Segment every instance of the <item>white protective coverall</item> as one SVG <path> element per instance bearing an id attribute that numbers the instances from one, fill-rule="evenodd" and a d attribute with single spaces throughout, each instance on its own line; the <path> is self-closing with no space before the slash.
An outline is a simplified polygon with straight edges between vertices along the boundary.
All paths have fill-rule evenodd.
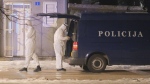
<path id="1" fill-rule="evenodd" d="M 23 67 L 27 68 L 30 62 L 30 61 L 32 57 L 35 62 L 36 62 L 36 66 L 40 65 L 39 64 L 39 61 L 37 56 L 35 52 L 35 45 L 36 43 L 35 42 L 36 38 L 35 40 L 36 36 L 36 32 L 33 27 L 30 21 L 28 21 L 27 25 L 28 27 L 26 29 L 26 35 L 25 48 L 25 66 Z"/>
<path id="2" fill-rule="evenodd" d="M 59 69 L 63 68 L 63 64 L 62 57 L 64 56 L 65 52 L 65 47 L 66 41 L 70 39 L 71 38 L 65 35 L 65 33 L 66 27 L 63 23 L 56 31 L 54 35 L 54 49 L 56 57 L 56 69 Z"/>

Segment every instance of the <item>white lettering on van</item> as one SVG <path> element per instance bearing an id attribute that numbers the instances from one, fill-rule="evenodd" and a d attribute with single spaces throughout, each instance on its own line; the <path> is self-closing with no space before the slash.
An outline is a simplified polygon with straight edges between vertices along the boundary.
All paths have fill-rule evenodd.
<path id="1" fill-rule="evenodd" d="M 115 35 L 114 31 L 112 31 L 112 37 L 116 37 L 116 33 Z"/>
<path id="2" fill-rule="evenodd" d="M 120 31 L 118 31 L 118 37 L 120 37 Z"/>
<path id="3" fill-rule="evenodd" d="M 99 32 L 99 36 L 100 38 L 103 33 L 103 31 L 97 31 Z"/>
<path id="4" fill-rule="evenodd" d="M 143 37 L 143 35 L 141 31 L 98 31 L 99 35 L 97 36 L 102 37 L 102 36 L 109 37 Z"/>
<path id="5" fill-rule="evenodd" d="M 106 37 L 109 37 L 110 36 L 110 32 L 108 31 L 106 31 L 105 34 Z"/>
<path id="6" fill-rule="evenodd" d="M 143 35 L 141 31 L 140 31 L 137 37 L 143 37 Z"/>
<path id="7" fill-rule="evenodd" d="M 134 37 L 136 37 L 136 31 L 134 31 L 133 36 Z"/>
<path id="8" fill-rule="evenodd" d="M 131 31 L 128 31 L 129 36 L 127 37 L 131 37 Z"/>
<path id="9" fill-rule="evenodd" d="M 126 37 L 126 31 L 123 31 L 122 33 L 122 37 Z"/>

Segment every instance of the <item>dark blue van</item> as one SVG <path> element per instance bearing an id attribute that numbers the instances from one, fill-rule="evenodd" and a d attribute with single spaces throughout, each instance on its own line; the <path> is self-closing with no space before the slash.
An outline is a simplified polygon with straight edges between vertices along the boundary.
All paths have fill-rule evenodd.
<path id="1" fill-rule="evenodd" d="M 77 65 L 81 66 L 84 70 L 88 70 L 92 72 L 100 72 L 104 70 L 105 70 L 106 66 L 109 65 L 150 65 L 150 18 L 150 14 L 146 13 L 85 13 L 81 14 L 81 17 L 76 16 L 72 15 L 60 14 L 44 14 L 42 13 L 37 15 L 42 16 L 47 16 L 61 18 L 66 18 L 71 19 L 70 24 L 69 22 L 70 27 L 68 29 L 68 34 L 72 39 L 67 42 L 66 51 L 66 58 L 67 56 L 66 62 L 67 62 L 71 65 Z"/>

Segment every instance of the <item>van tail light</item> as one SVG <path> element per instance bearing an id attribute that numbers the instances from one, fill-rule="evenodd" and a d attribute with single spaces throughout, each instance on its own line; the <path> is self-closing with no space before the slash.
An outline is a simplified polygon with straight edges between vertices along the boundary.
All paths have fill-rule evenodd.
<path id="1" fill-rule="evenodd" d="M 73 50 L 78 50 L 78 42 L 74 42 L 73 45 Z"/>

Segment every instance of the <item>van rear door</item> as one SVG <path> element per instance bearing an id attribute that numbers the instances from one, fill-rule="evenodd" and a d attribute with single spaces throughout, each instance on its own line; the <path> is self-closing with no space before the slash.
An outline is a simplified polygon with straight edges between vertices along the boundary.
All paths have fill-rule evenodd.
<path id="1" fill-rule="evenodd" d="M 56 13 L 38 13 L 37 16 L 50 16 L 50 18 L 63 18 L 70 19 L 79 20 L 80 18 L 80 17 L 73 15 L 66 14 Z"/>
<path id="2" fill-rule="evenodd" d="M 80 17 L 73 15 L 66 14 L 56 13 L 38 13 L 37 16 L 50 16 L 50 18 L 62 18 L 71 19 L 70 24 L 68 30 L 68 35 L 69 37 L 73 37 L 74 38 L 73 34 L 76 34 L 73 32 L 77 29 L 74 29 L 78 27 L 76 27 L 77 25 L 77 23 L 80 18 Z M 73 40 L 74 40 L 74 39 L 73 38 Z"/>

